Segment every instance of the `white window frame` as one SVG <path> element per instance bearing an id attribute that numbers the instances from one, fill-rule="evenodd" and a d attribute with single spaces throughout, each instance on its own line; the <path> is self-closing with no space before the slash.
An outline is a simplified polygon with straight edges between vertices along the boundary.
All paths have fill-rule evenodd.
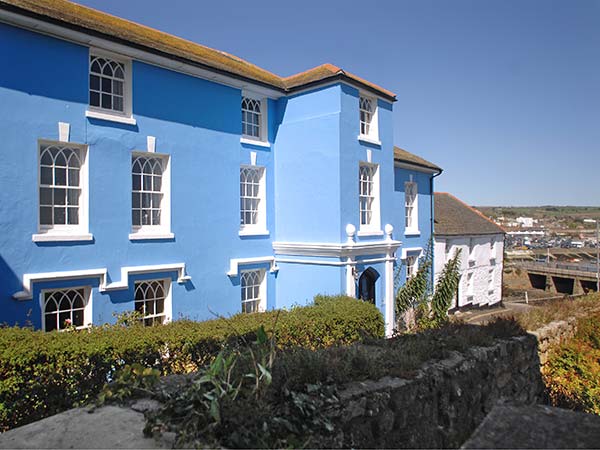
<path id="1" fill-rule="evenodd" d="M 171 159 L 170 155 L 150 152 L 145 152 L 135 151 L 131 153 L 130 166 L 130 175 L 131 179 L 130 192 L 130 208 L 131 232 L 129 236 L 129 240 L 150 239 L 171 239 L 175 236 L 171 231 Z M 133 169 L 134 159 L 141 157 L 160 159 L 163 166 L 161 182 L 161 192 L 162 196 L 161 205 L 161 214 L 160 225 L 134 225 L 132 216 L 134 207 L 133 204 Z"/>
<path id="2" fill-rule="evenodd" d="M 266 167 L 251 165 L 240 165 L 240 178 L 239 180 L 240 196 L 239 212 L 240 216 L 240 227 L 239 234 L 240 236 L 251 235 L 265 235 L 269 234 L 266 221 L 267 198 L 266 193 Z M 258 199 L 257 220 L 256 224 L 243 224 L 241 216 L 242 206 L 242 195 L 241 190 L 242 184 L 241 175 L 243 170 L 259 172 L 258 196 L 256 198 Z"/>
<path id="3" fill-rule="evenodd" d="M 467 272 L 466 289 L 466 296 L 468 301 L 472 301 L 474 297 L 474 271 L 469 271 L 471 272 Z"/>
<path id="4" fill-rule="evenodd" d="M 359 132 L 358 139 L 364 141 L 375 144 L 381 145 L 379 138 L 378 115 L 379 110 L 377 97 L 371 96 L 364 93 L 359 93 Z M 372 107 L 370 112 L 371 120 L 368 122 L 364 122 L 361 118 L 363 111 L 368 112 L 362 106 L 364 101 L 369 101 Z M 363 133 L 363 123 L 368 126 L 367 133 Z"/>
<path id="5" fill-rule="evenodd" d="M 83 289 L 85 300 L 83 325 L 75 328 L 80 329 L 84 329 L 89 327 L 93 324 L 92 295 L 92 291 L 91 286 L 72 286 L 74 287 L 45 289 L 40 290 L 39 301 L 41 310 L 42 326 L 42 330 L 46 332 L 46 307 L 45 294 L 53 292 L 66 292 L 70 290 L 76 290 Z M 63 331 L 64 329 L 57 328 L 58 331 Z"/>
<path id="6" fill-rule="evenodd" d="M 405 235 L 416 235 L 420 234 L 419 227 L 418 193 L 418 184 L 414 181 L 406 181 L 405 186 Z M 409 205 L 409 190 L 414 190 L 414 196 L 411 203 Z M 411 212 L 410 219 L 411 219 L 409 224 L 409 217 L 408 213 L 410 207 Z"/>
<path id="7" fill-rule="evenodd" d="M 468 243 L 469 254 L 468 257 L 468 264 L 471 266 L 475 265 L 476 261 L 476 251 L 475 253 L 476 245 L 476 239 L 472 237 L 470 237 Z"/>
<path id="8" fill-rule="evenodd" d="M 379 166 L 380 165 L 361 161 L 359 164 L 358 190 L 359 198 L 358 206 L 359 218 L 359 228 L 358 235 L 361 236 L 369 235 L 373 234 L 378 235 L 382 234 L 381 228 L 380 211 L 380 174 Z M 363 195 L 363 181 L 362 179 L 363 167 L 373 171 L 372 182 L 372 188 L 371 195 L 372 199 L 370 211 L 371 213 L 371 219 L 369 223 L 363 223 L 362 210 L 362 198 L 366 198 L 369 196 Z"/>
<path id="9" fill-rule="evenodd" d="M 39 139 L 37 145 L 37 181 L 36 194 L 37 200 L 36 204 L 37 208 L 37 233 L 32 235 L 32 242 L 59 241 L 88 241 L 94 238 L 89 232 L 89 176 L 88 161 L 89 157 L 88 146 L 84 144 Z M 81 165 L 79 171 L 79 177 L 80 193 L 78 209 L 78 224 L 74 225 L 62 224 L 55 225 L 41 224 L 41 205 L 40 190 L 42 186 L 41 171 L 41 150 L 43 146 L 62 148 L 71 148 L 78 149 L 81 153 Z M 44 184 L 44 186 L 52 186 L 50 185 Z"/>
<path id="10" fill-rule="evenodd" d="M 162 279 L 143 279 L 135 280 L 133 284 L 133 290 L 134 294 L 133 298 L 134 306 L 133 311 L 137 311 L 135 306 L 136 300 L 136 293 L 139 284 L 144 283 L 154 283 L 152 282 L 162 283 L 163 290 L 165 294 L 163 305 L 163 314 L 156 314 L 143 315 L 141 319 L 145 323 L 146 320 L 153 320 L 164 315 L 164 319 L 162 325 L 169 323 L 172 319 L 172 286 L 171 279 L 167 278 Z M 147 299 L 142 300 L 137 300 L 145 302 L 151 300 Z"/>
<path id="11" fill-rule="evenodd" d="M 249 274 L 254 274 L 259 277 L 260 282 L 259 287 L 259 301 L 256 312 L 262 312 L 266 311 L 267 303 L 267 278 L 265 269 L 249 269 L 245 270 L 240 270 L 240 309 L 242 313 L 243 311 L 242 305 L 247 302 L 253 301 L 256 299 L 249 300 L 245 295 L 245 290 L 244 281 Z"/>
<path id="12" fill-rule="evenodd" d="M 416 254 L 407 255 L 405 259 L 406 271 L 406 280 L 408 280 L 416 275 L 418 271 L 419 267 L 419 256 L 420 255 Z"/>
<path id="13" fill-rule="evenodd" d="M 86 117 L 123 123 L 133 125 L 137 124 L 133 115 L 132 106 L 132 63 L 131 59 L 117 54 L 100 49 L 94 48 L 90 48 L 88 58 L 88 107 L 86 113 Z M 97 57 L 108 59 L 123 64 L 124 68 L 123 91 L 123 111 L 120 111 L 91 105 L 91 85 L 90 81 L 92 58 Z"/>
<path id="14" fill-rule="evenodd" d="M 262 145 L 268 144 L 268 99 L 252 92 L 243 91 L 240 103 L 240 112 L 242 116 L 240 123 L 242 126 L 240 142 L 247 143 L 257 145 L 264 144 Z M 247 99 L 259 102 L 260 111 L 259 128 L 259 136 L 244 134 L 242 106 L 244 99 Z"/>

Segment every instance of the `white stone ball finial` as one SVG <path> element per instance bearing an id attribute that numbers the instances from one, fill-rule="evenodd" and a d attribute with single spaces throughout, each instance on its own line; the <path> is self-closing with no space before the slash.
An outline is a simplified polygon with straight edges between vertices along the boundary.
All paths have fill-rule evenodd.
<path id="1" fill-rule="evenodd" d="M 348 241 L 350 242 L 354 242 L 354 240 L 356 232 L 356 227 L 352 224 L 347 224 L 346 229 L 346 233 L 348 237 Z"/>
<path id="2" fill-rule="evenodd" d="M 385 233 L 388 240 L 392 240 L 392 235 L 394 228 L 391 224 L 386 224 L 384 228 Z"/>

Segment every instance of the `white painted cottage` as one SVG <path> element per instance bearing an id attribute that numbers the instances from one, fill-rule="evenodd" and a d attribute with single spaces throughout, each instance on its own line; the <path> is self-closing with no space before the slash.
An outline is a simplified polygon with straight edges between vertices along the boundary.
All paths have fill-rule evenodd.
<path id="1" fill-rule="evenodd" d="M 435 193 L 434 225 L 435 229 L 434 248 L 434 267 L 436 280 L 446 263 L 450 259 L 461 249 L 461 278 L 459 288 L 451 309 L 487 306 L 501 302 L 502 296 L 503 256 L 505 231 L 499 226 L 479 212 L 452 195 L 447 193 Z"/>

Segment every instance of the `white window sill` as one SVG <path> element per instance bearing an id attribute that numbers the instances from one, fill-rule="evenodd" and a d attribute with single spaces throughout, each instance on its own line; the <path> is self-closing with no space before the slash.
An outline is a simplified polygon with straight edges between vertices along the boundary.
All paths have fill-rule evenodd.
<path id="1" fill-rule="evenodd" d="M 373 229 L 375 230 L 364 229 L 357 232 L 357 236 L 361 237 L 376 236 L 383 236 L 383 231 L 381 230 Z"/>
<path id="2" fill-rule="evenodd" d="M 239 139 L 242 144 L 245 144 L 269 148 L 271 147 L 271 144 L 267 141 L 253 140 L 255 139 L 245 138 L 243 137 Z"/>
<path id="3" fill-rule="evenodd" d="M 154 232 L 156 233 L 148 232 L 138 232 L 134 233 L 129 233 L 129 240 L 163 240 L 174 239 L 175 236 L 174 233 L 166 232 Z"/>
<path id="4" fill-rule="evenodd" d="M 265 229 L 243 229 L 238 232 L 239 236 L 269 236 L 270 234 L 269 230 Z"/>
<path id="5" fill-rule="evenodd" d="M 32 235 L 32 242 L 67 242 L 84 241 L 86 242 L 93 241 L 93 235 L 89 233 L 57 234 L 59 233 L 40 233 Z"/>
<path id="6" fill-rule="evenodd" d="M 364 142 L 379 146 L 383 145 L 382 144 L 381 141 L 375 138 L 369 136 L 363 135 L 359 135 L 358 138 L 358 140 Z"/>
<path id="7" fill-rule="evenodd" d="M 129 117 L 117 115 L 118 114 L 112 114 L 107 112 L 103 112 L 88 110 L 84 113 L 86 117 L 96 119 L 109 121 L 131 125 L 136 125 L 136 120 L 133 116 Z"/>
<path id="8" fill-rule="evenodd" d="M 405 229 L 404 235 L 407 236 L 420 236 L 420 230 L 410 229 Z"/>

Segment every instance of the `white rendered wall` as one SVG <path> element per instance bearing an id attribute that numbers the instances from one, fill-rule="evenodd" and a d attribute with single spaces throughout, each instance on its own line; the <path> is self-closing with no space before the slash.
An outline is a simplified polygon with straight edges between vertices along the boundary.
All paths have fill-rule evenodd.
<path id="1" fill-rule="evenodd" d="M 502 289 L 503 249 L 504 243 L 502 234 L 495 235 L 446 237 L 435 236 L 434 257 L 434 268 L 436 280 L 448 260 L 452 258 L 460 248 L 461 251 L 461 279 L 459 287 L 458 307 L 471 306 L 482 306 L 491 305 L 501 301 Z M 472 288 L 469 287 L 469 277 L 471 277 Z M 453 308 L 457 306 L 455 298 Z M 492 249 L 491 242 L 495 243 Z"/>

